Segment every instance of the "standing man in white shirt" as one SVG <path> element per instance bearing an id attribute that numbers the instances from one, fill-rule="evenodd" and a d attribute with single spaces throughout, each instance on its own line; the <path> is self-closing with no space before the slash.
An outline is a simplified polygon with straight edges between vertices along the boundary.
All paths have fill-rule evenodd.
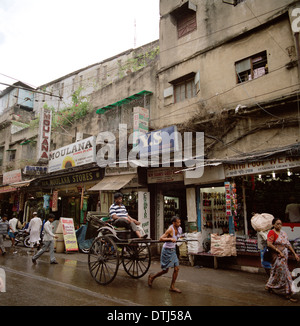
<path id="1" fill-rule="evenodd" d="M 289 199 L 289 203 L 286 207 L 285 213 L 287 222 L 294 223 L 299 223 L 300 221 L 300 204 L 298 203 L 297 202 L 295 197 L 293 196 L 292 195 Z"/>
<path id="2" fill-rule="evenodd" d="M 30 221 L 27 231 L 28 232 L 30 233 L 30 243 L 31 251 L 33 251 L 34 244 L 37 243 L 38 246 L 39 244 L 41 239 L 40 236 L 42 224 L 42 220 L 38 217 L 38 213 L 37 212 L 33 212 L 33 217 Z"/>
<path id="3" fill-rule="evenodd" d="M 49 248 L 50 254 L 50 264 L 58 264 L 58 263 L 55 258 L 54 253 L 54 238 L 59 238 L 53 233 L 52 222 L 53 222 L 55 218 L 54 214 L 49 214 L 49 216 L 48 221 L 44 224 L 44 228 L 43 247 L 32 257 L 32 261 L 35 265 L 36 264 L 36 260 Z"/>

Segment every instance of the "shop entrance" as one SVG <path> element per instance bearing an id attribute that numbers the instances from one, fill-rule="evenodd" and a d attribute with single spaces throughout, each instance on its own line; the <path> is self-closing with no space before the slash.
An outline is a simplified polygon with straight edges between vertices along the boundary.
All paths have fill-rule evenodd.
<path id="1" fill-rule="evenodd" d="M 163 189 L 164 216 L 164 232 L 171 224 L 171 220 L 173 216 L 178 216 L 181 220 L 181 225 L 183 232 L 187 232 L 188 228 L 187 214 L 186 195 L 186 189 L 178 185 L 172 184 L 171 188 L 169 183 L 169 188 L 173 189 Z M 166 187 L 166 185 L 163 186 Z"/>
<path id="2" fill-rule="evenodd" d="M 207 234 L 214 233 L 222 234 L 220 233 L 228 232 L 229 222 L 226 213 L 226 195 L 224 186 L 216 187 L 212 187 L 205 188 L 200 188 L 200 209 L 202 213 L 202 219 L 201 221 L 202 231 Z"/>

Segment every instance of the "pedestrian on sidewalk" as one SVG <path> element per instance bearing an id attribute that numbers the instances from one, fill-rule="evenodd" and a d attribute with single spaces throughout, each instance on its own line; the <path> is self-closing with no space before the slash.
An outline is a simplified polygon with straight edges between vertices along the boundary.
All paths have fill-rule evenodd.
<path id="1" fill-rule="evenodd" d="M 8 232 L 10 229 L 9 223 L 7 219 L 8 219 L 8 217 L 5 213 L 0 221 L 0 248 L 2 256 L 3 256 L 7 253 L 6 252 L 4 245 L 4 238 L 8 233 Z"/>
<path id="2" fill-rule="evenodd" d="M 270 277 L 265 287 L 268 292 L 273 293 L 274 289 L 283 291 L 286 298 L 292 302 L 298 301 L 293 297 L 292 284 L 293 283 L 292 276 L 289 270 L 288 265 L 288 249 L 294 254 L 296 261 L 300 260 L 298 255 L 296 254 L 289 241 L 286 232 L 281 230 L 282 226 L 282 221 L 278 218 L 276 218 L 271 222 L 274 227 L 268 234 L 267 244 L 269 248 L 271 248 L 273 252 L 273 259 L 271 273 Z"/>
<path id="3" fill-rule="evenodd" d="M 58 264 L 58 263 L 55 258 L 54 253 L 54 238 L 58 238 L 53 232 L 52 224 L 55 218 L 54 214 L 49 214 L 48 220 L 44 225 L 44 230 L 43 247 L 32 257 L 32 261 L 35 265 L 37 259 L 49 248 L 50 254 L 50 264 Z"/>
<path id="4" fill-rule="evenodd" d="M 38 215 L 37 212 L 33 212 L 33 217 L 30 221 L 28 228 L 26 231 L 30 233 L 30 243 L 31 251 L 33 251 L 33 248 L 35 244 L 39 245 L 41 239 L 40 236 L 42 224 L 42 220 L 36 215 Z"/>
<path id="5" fill-rule="evenodd" d="M 18 220 L 15 215 L 14 217 L 13 215 L 13 218 L 9 220 L 10 232 L 9 230 L 8 234 L 10 238 L 12 243 L 12 247 L 16 246 L 15 245 L 15 235 L 17 231 Z"/>
<path id="6" fill-rule="evenodd" d="M 159 277 L 167 273 L 170 267 L 174 269 L 172 277 L 171 285 L 169 290 L 172 292 L 181 293 L 181 289 L 175 288 L 175 284 L 179 271 L 179 260 L 176 251 L 177 241 L 182 235 L 181 221 L 179 217 L 174 216 L 171 220 L 172 224 L 167 230 L 160 238 L 160 240 L 165 242 L 162 249 L 161 256 L 161 271 L 155 274 L 150 274 L 148 278 L 148 286 L 151 287 L 153 282 L 155 278 Z"/>
<path id="7" fill-rule="evenodd" d="M 266 252 L 267 248 L 267 239 L 269 230 L 265 231 L 261 231 L 257 232 L 257 237 L 258 243 L 257 241 L 258 248 L 260 251 L 261 262 L 261 266 L 264 268 L 266 273 L 268 277 L 270 277 L 270 273 L 272 266 L 272 264 L 271 263 L 264 260 L 264 253 Z"/>

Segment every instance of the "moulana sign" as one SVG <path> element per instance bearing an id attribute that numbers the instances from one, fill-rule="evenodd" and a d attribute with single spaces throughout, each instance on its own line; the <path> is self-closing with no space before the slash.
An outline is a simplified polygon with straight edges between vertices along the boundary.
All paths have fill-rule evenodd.
<path id="1" fill-rule="evenodd" d="M 91 163 L 96 162 L 96 136 L 90 137 L 77 142 L 69 145 L 50 152 L 49 155 L 48 173 L 54 172 L 59 170 L 66 169 Z"/>
<path id="2" fill-rule="evenodd" d="M 40 119 L 39 128 L 39 132 L 37 152 L 37 160 L 40 161 L 47 162 L 49 158 L 51 135 L 52 112 L 50 109 L 43 108 L 41 112 Z"/>

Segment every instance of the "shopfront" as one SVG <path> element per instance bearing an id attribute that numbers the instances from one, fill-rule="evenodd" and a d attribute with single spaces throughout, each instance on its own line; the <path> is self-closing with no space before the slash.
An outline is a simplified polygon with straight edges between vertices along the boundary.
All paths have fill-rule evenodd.
<path id="1" fill-rule="evenodd" d="M 119 168 L 105 167 L 105 175 L 103 179 L 94 186 L 89 189 L 87 193 L 94 194 L 98 194 L 100 199 L 98 208 L 97 209 L 99 212 L 109 214 L 109 209 L 114 200 L 114 195 L 117 191 L 123 194 L 123 203 L 131 217 L 141 222 L 144 230 L 147 234 L 150 234 L 150 197 L 146 180 L 146 172 L 145 168 L 131 167 Z"/>
<path id="2" fill-rule="evenodd" d="M 155 211 L 156 220 L 155 222 L 156 226 L 155 233 L 157 238 L 164 233 L 167 228 L 171 225 L 171 219 L 174 215 L 180 217 L 181 221 L 181 225 L 184 233 L 188 230 L 187 208 L 186 193 L 186 188 L 183 181 L 184 180 L 183 173 L 179 172 L 180 168 L 169 167 L 167 168 L 153 168 L 148 169 L 147 174 L 148 184 L 153 194 L 153 201 L 156 207 L 156 213 Z"/>
<path id="3" fill-rule="evenodd" d="M 245 224 L 246 235 L 251 237 L 256 233 L 251 226 L 251 218 L 253 213 L 268 213 L 273 215 L 274 217 L 282 219 L 283 224 L 283 230 L 287 231 L 290 241 L 300 237 L 300 211 L 296 205 L 300 203 L 300 157 L 288 157 L 283 155 L 271 158 L 266 161 L 257 161 L 235 165 L 225 165 L 225 174 L 228 180 L 232 180 L 236 183 L 238 198 L 243 199 L 239 202 L 242 212 L 245 216 L 246 226 Z M 295 216 L 289 218 L 288 213 L 289 208 L 287 208 L 289 204 L 293 204 L 297 211 Z"/>
<path id="4" fill-rule="evenodd" d="M 46 214 L 51 212 L 58 218 L 62 217 L 73 218 L 76 229 L 82 224 L 86 223 L 85 219 L 88 211 L 96 211 L 99 200 L 99 194 L 93 194 L 88 192 L 88 189 L 92 187 L 103 178 L 104 174 L 103 170 L 92 164 L 90 165 L 84 166 L 72 172 L 67 170 L 64 172 L 58 172 L 36 180 L 32 185 L 34 196 L 39 203 L 38 206 Z"/>

